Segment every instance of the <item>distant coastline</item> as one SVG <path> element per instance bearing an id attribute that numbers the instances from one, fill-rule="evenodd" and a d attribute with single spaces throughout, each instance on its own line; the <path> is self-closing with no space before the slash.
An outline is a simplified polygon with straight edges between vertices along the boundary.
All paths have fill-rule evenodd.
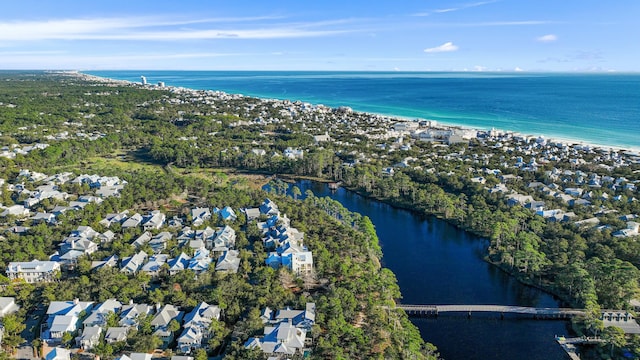
<path id="1" fill-rule="evenodd" d="M 531 138 L 536 138 L 541 137 L 549 142 L 570 145 L 577 145 L 588 146 L 595 149 L 603 149 L 615 151 L 625 151 L 640 154 L 640 146 L 623 145 L 607 142 L 601 142 L 568 136 L 555 134 L 551 131 L 544 133 L 523 132 L 507 128 L 495 128 L 488 126 L 479 126 L 456 122 L 448 119 L 444 121 L 437 115 L 435 119 L 427 118 L 422 118 L 413 116 L 399 115 L 395 113 L 365 111 L 359 108 L 355 105 L 347 102 L 343 104 L 332 104 L 327 106 L 336 108 L 342 106 L 352 107 L 354 111 L 361 113 L 385 117 L 392 121 L 404 121 L 429 120 L 437 122 L 437 127 L 444 128 L 454 128 L 479 131 L 488 131 L 494 129 L 500 132 L 525 136 Z M 213 88 L 196 88 L 170 84 L 169 79 L 161 80 L 167 85 L 163 88 L 170 89 L 175 88 L 196 91 L 218 91 L 231 94 L 235 94 L 255 98 L 285 101 L 300 101 L 317 105 L 322 103 L 322 101 L 318 102 L 299 100 L 295 98 L 264 96 L 252 93 L 230 92 Z M 67 74 L 75 74 L 89 78 L 98 81 L 105 81 L 119 84 L 142 85 L 139 81 L 135 81 L 126 79 L 118 79 L 106 76 L 97 75 L 86 72 L 72 72 L 66 71 Z M 154 73 L 151 71 L 147 71 L 141 70 L 134 73 L 139 74 Z M 152 83 L 146 86 L 153 89 L 156 85 Z M 134 71 L 126 71 L 127 75 L 132 75 Z M 499 74 L 502 76 L 510 74 Z M 620 74 L 615 74 L 615 76 L 620 76 Z M 638 116 L 640 120 L 640 112 Z"/>

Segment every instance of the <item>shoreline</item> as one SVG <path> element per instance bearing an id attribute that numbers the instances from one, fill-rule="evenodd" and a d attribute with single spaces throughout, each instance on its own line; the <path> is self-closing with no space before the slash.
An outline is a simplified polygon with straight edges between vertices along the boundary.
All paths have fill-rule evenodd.
<path id="1" fill-rule="evenodd" d="M 524 133 L 517 131 L 506 129 L 498 129 L 472 126 L 450 122 L 441 122 L 440 120 L 421 118 L 391 114 L 369 112 L 357 110 L 353 110 L 354 112 L 367 115 L 386 118 L 389 122 L 400 121 L 436 121 L 434 128 L 443 129 L 457 129 L 471 131 L 478 131 L 487 132 L 493 130 L 513 136 L 522 136 L 532 139 L 541 138 L 545 139 L 547 143 L 561 144 L 569 146 L 585 146 L 591 148 L 592 151 L 604 151 L 627 152 L 640 154 L 640 147 L 605 144 L 600 144 L 592 142 L 588 140 L 552 135 Z M 167 85 L 163 87 L 158 87 L 152 84 L 144 85 L 133 81 L 116 79 L 89 74 L 79 71 L 72 72 L 66 71 L 67 72 L 60 71 L 59 73 L 97 81 L 99 82 L 142 87 L 152 90 L 164 89 L 169 90 L 184 90 L 197 92 L 202 91 L 214 91 L 232 95 L 238 95 L 262 100 L 281 101 L 301 101 L 303 100 L 286 99 L 263 97 L 238 93 L 228 93 L 222 90 L 208 89 L 196 89 L 179 86 Z M 322 105 L 336 110 L 339 106 L 329 106 L 318 103 L 313 103 L 313 105 Z"/>

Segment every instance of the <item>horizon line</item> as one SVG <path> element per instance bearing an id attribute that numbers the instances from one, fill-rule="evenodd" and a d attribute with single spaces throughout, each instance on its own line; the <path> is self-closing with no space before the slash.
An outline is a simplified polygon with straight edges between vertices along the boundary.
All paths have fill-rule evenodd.
<path id="1" fill-rule="evenodd" d="M 185 72 L 189 71 L 198 72 L 293 72 L 346 72 L 379 73 L 453 73 L 476 74 L 542 74 L 546 73 L 567 74 L 640 74 L 640 70 L 543 70 L 485 70 L 481 71 L 473 70 L 380 70 L 366 70 L 362 69 L 356 70 L 334 70 L 300 69 L 293 70 L 279 69 L 47 69 L 43 68 L 19 69 L 6 69 L 0 68 L 0 72 L 5 71 L 20 71 L 27 72 L 31 71 L 56 72 L 78 72 L 109 71 L 145 71 L 149 72 L 160 71 L 181 71 Z"/>

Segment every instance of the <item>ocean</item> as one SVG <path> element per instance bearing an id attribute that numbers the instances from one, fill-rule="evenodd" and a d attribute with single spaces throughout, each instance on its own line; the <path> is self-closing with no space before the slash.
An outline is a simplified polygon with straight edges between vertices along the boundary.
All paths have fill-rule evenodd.
<path id="1" fill-rule="evenodd" d="M 335 107 L 349 105 L 353 110 L 414 119 L 430 119 L 442 124 L 488 129 L 494 128 L 565 141 L 639 150 L 640 144 L 640 74 L 491 73 L 427 72 L 276 72 L 254 71 L 174 71 L 136 70 L 132 71 L 90 71 L 84 73 L 115 79 L 139 82 L 142 75 L 152 84 L 162 81 L 168 86 L 215 90 L 257 97 L 296 100 Z"/>

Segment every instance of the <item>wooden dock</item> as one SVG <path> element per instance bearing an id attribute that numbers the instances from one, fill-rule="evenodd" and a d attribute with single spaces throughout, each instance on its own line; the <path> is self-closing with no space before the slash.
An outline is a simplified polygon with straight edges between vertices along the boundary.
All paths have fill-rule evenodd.
<path id="1" fill-rule="evenodd" d="M 590 345 L 599 344 L 604 342 L 604 340 L 598 337 L 586 337 L 566 338 L 563 336 L 556 336 L 556 341 L 565 351 L 569 357 L 573 360 L 581 360 L 578 352 L 577 345 Z"/>

